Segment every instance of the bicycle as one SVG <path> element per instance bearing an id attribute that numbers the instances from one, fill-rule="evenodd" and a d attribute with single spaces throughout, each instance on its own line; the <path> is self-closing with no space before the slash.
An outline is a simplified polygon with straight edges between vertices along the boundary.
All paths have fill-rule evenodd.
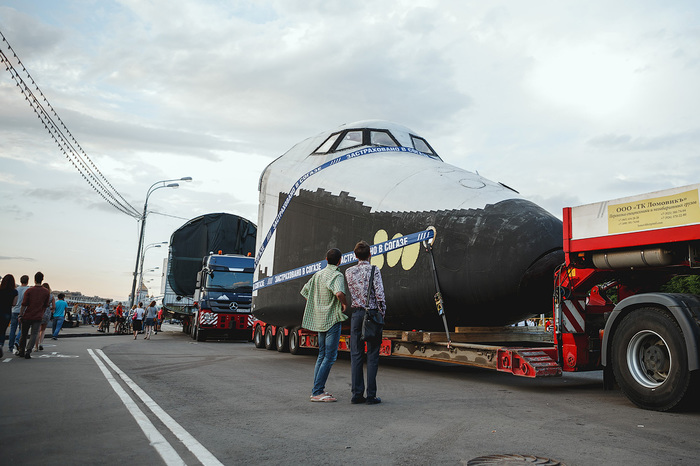
<path id="1" fill-rule="evenodd" d="M 117 324 L 119 331 L 118 333 L 123 334 L 130 334 L 133 332 L 131 319 L 125 318 L 124 317 L 119 320 Z"/>
<path id="2" fill-rule="evenodd" d="M 98 327 L 98 331 L 104 333 L 109 333 L 110 321 L 108 316 L 103 314 L 102 317 L 101 322 L 100 322 Z"/>

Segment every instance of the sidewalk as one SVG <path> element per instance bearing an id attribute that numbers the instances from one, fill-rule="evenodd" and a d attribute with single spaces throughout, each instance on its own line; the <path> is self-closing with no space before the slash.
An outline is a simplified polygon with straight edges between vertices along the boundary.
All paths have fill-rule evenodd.
<path id="1" fill-rule="evenodd" d="M 112 335 L 123 336 L 130 334 L 117 334 L 113 333 L 114 329 L 113 325 L 110 326 L 110 332 L 106 333 L 98 332 L 98 325 L 91 326 L 90 324 L 86 325 L 81 324 L 79 327 L 67 328 L 63 327 L 60 332 L 58 338 L 86 337 L 99 336 L 108 336 Z M 178 325 L 174 325 L 163 323 L 162 328 L 162 333 L 169 332 L 182 332 L 182 327 Z M 44 338 L 50 340 L 52 330 L 51 323 L 48 324 Z M 8 328 L 5 339 L 6 345 L 9 338 L 9 325 Z"/>
<path id="2" fill-rule="evenodd" d="M 98 325 L 92 326 L 89 324 L 70 328 L 62 327 L 58 337 L 59 339 L 63 338 L 76 337 L 96 336 L 115 335 L 114 330 L 114 326 L 110 326 L 110 333 L 106 333 L 98 332 Z M 51 337 L 52 327 L 50 322 L 46 330 L 46 338 L 50 339 Z"/>

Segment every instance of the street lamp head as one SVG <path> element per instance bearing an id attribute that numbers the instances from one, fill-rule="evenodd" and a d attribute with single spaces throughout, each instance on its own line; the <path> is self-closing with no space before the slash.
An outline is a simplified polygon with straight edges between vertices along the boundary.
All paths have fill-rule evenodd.
<path id="1" fill-rule="evenodd" d="M 171 188 L 175 188 L 179 187 L 179 184 L 177 183 L 171 183 L 167 185 L 164 187 Z"/>
<path id="2" fill-rule="evenodd" d="M 192 182 L 192 177 L 188 176 L 187 177 L 183 177 L 179 180 L 184 181 L 190 182 L 191 180 Z"/>

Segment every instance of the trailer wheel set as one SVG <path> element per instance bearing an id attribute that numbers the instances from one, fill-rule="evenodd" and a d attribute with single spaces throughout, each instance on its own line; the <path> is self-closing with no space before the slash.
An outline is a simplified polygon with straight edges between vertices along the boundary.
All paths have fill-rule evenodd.
<path id="1" fill-rule="evenodd" d="M 685 338 L 676 320 L 661 308 L 646 307 L 627 314 L 620 323 L 613 335 L 611 361 L 616 380 L 624 394 L 635 404 L 644 408 L 664 411 L 685 406 L 692 402 L 698 387 L 698 371 L 690 371 L 688 367 L 688 355 L 684 344 Z"/>

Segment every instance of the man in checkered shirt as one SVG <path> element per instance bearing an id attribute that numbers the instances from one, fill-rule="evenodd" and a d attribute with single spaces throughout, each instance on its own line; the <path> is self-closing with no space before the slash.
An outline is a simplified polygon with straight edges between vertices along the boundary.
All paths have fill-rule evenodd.
<path id="1" fill-rule="evenodd" d="M 331 394 L 325 391 L 325 385 L 332 366 L 337 359 L 338 347 L 342 322 L 348 318 L 344 313 L 346 309 L 346 293 L 344 276 L 338 269 L 342 254 L 340 250 L 335 248 L 328 251 L 326 257 L 328 264 L 325 268 L 315 273 L 312 277 L 304 286 L 301 293 L 307 300 L 301 327 L 318 332 L 318 344 L 319 352 L 314 371 L 314 384 L 310 401 L 321 402 L 331 402 L 338 401 Z"/>

